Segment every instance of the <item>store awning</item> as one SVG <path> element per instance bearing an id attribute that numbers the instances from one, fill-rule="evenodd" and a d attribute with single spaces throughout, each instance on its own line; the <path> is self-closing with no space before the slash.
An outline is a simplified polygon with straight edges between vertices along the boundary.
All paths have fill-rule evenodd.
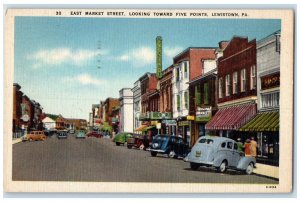
<path id="1" fill-rule="evenodd" d="M 264 112 L 257 114 L 254 118 L 245 125 L 238 130 L 243 131 L 279 131 L 279 112 Z"/>
<path id="2" fill-rule="evenodd" d="M 154 125 L 150 126 L 149 126 L 144 129 L 144 131 L 146 131 L 155 127 L 157 126 L 152 126 Z"/>
<path id="3" fill-rule="evenodd" d="M 111 131 L 112 130 L 112 126 L 108 125 L 103 125 L 101 128 L 102 131 Z"/>
<path id="4" fill-rule="evenodd" d="M 135 131 L 144 131 L 144 129 L 148 126 L 146 125 L 141 125 L 141 126 L 135 129 Z"/>
<path id="5" fill-rule="evenodd" d="M 238 129 L 250 120 L 256 115 L 256 104 L 252 103 L 254 104 L 247 104 L 234 106 L 220 109 L 214 116 L 211 120 L 211 121 L 206 124 L 205 129 L 208 130 L 236 130 Z"/>

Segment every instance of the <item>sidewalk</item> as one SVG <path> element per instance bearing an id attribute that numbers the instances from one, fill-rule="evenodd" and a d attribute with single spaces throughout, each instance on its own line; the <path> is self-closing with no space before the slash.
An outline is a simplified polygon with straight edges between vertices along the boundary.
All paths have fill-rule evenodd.
<path id="1" fill-rule="evenodd" d="M 22 142 L 21 138 L 17 138 L 12 140 L 12 144 L 16 144 L 17 143 Z"/>
<path id="2" fill-rule="evenodd" d="M 279 179 L 279 167 L 273 166 L 262 164 L 256 163 L 256 167 L 253 172 L 254 173 L 260 175 L 269 177 Z"/>

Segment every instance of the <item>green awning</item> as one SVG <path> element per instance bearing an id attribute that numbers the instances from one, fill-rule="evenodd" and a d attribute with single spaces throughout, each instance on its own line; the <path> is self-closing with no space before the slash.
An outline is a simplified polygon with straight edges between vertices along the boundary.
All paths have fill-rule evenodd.
<path id="1" fill-rule="evenodd" d="M 146 127 L 143 131 L 146 131 L 155 127 L 157 126 L 152 126 L 154 125 Z"/>
<path id="2" fill-rule="evenodd" d="M 263 112 L 258 114 L 257 114 L 253 119 L 238 130 L 242 131 L 279 131 L 279 112 Z"/>
<path id="3" fill-rule="evenodd" d="M 101 129 L 103 131 L 107 131 L 111 132 L 112 128 L 112 126 L 108 125 L 103 125 Z"/>

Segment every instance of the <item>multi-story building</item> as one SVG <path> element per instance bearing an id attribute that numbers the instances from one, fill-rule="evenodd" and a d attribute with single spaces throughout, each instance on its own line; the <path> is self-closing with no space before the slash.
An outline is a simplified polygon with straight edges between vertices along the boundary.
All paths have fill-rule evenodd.
<path id="1" fill-rule="evenodd" d="M 22 108 L 22 115 L 20 119 L 21 119 L 20 123 L 23 130 L 24 129 L 26 131 L 33 129 L 34 129 L 34 121 L 33 123 L 34 115 L 34 107 L 33 103 L 28 96 L 24 95 L 22 97 L 21 110 Z"/>
<path id="2" fill-rule="evenodd" d="M 21 86 L 19 84 L 15 83 L 13 85 L 13 132 L 21 131 L 21 118 L 23 114 L 22 113 L 22 107 L 21 107 L 23 92 L 19 89 L 21 89 Z"/>
<path id="3" fill-rule="evenodd" d="M 222 136 L 230 137 L 235 139 L 241 135 L 238 131 L 241 127 L 256 115 L 256 102 L 257 98 L 256 81 L 256 40 L 248 41 L 248 38 L 234 36 L 230 41 L 227 46 L 223 51 L 223 56 L 218 59 L 217 69 L 218 75 L 218 86 L 217 90 L 218 96 L 217 103 L 218 101 L 218 110 L 210 122 L 205 125 L 205 129 L 210 131 L 211 133 Z M 242 136 L 243 140 L 246 136 Z"/>
<path id="4" fill-rule="evenodd" d="M 162 78 L 159 79 L 159 83 L 160 87 L 159 92 L 160 92 L 159 97 L 159 111 L 164 115 L 163 118 L 161 125 L 162 133 L 165 134 L 170 134 L 175 135 L 176 133 L 176 122 L 177 121 L 173 120 L 172 113 L 172 105 L 173 101 L 172 100 L 173 96 L 172 91 L 172 85 L 173 69 L 173 65 L 171 65 L 171 66 L 162 71 Z"/>
<path id="5" fill-rule="evenodd" d="M 172 86 L 173 94 L 173 118 L 177 120 L 177 134 L 183 136 L 186 141 L 190 143 L 190 120 L 188 120 L 189 110 L 189 89 L 188 91 L 189 86 L 188 81 L 192 80 L 198 76 L 202 75 L 203 68 L 201 60 L 206 59 L 214 59 L 215 55 L 214 56 L 215 48 L 190 47 L 185 50 L 173 58 L 173 67 L 174 65 L 173 72 Z"/>
<path id="6" fill-rule="evenodd" d="M 217 59 L 223 55 L 223 49 L 227 46 L 228 42 L 224 41 L 219 42 L 219 47 L 215 51 L 215 59 L 201 59 L 202 65 L 202 70 L 201 75 L 196 77 L 189 82 L 189 114 L 192 118 L 191 123 L 191 140 L 190 144 L 194 145 L 196 141 L 200 136 L 204 136 L 206 133 L 205 128 L 205 124 L 210 120 L 212 116 L 217 110 L 217 92 L 216 94 L 217 82 L 216 78 L 217 76 Z"/>
<path id="7" fill-rule="evenodd" d="M 119 91 L 120 111 L 120 122 L 119 126 L 120 132 L 133 132 L 134 128 L 133 127 L 134 123 L 133 104 L 133 93 L 131 89 L 132 88 L 124 88 Z"/>
<path id="8" fill-rule="evenodd" d="M 138 80 L 134 83 L 134 87 L 132 88 L 133 96 L 133 107 L 134 123 L 134 130 L 138 129 L 141 125 L 140 121 L 139 120 L 139 116 L 141 112 L 141 85 L 140 80 Z"/>
<path id="9" fill-rule="evenodd" d="M 112 130 L 113 122 L 116 123 L 113 120 L 113 118 L 115 118 L 112 112 L 115 108 L 120 106 L 120 102 L 118 98 L 108 98 L 104 101 L 101 101 L 100 104 L 100 108 L 99 113 L 100 118 L 99 122 L 101 123 L 100 129 L 106 131 L 111 132 Z"/>
<path id="10" fill-rule="evenodd" d="M 249 122 L 240 129 L 241 131 L 256 134 L 258 146 L 258 162 L 262 162 L 275 165 L 279 165 L 279 123 L 280 77 L 280 36 L 281 32 L 278 31 L 262 39 L 257 42 L 257 104 L 258 114 Z"/>

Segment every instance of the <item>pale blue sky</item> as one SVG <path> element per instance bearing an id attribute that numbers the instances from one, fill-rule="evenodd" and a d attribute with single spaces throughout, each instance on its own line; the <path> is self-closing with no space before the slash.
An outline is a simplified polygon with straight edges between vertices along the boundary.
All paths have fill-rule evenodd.
<path id="1" fill-rule="evenodd" d="M 163 36 L 163 69 L 172 64 L 173 57 L 188 47 L 217 47 L 219 41 L 229 40 L 235 35 L 248 37 L 250 40 L 255 38 L 259 40 L 282 28 L 279 20 L 251 20 L 193 19 L 117 19 L 95 18 L 16 17 L 15 26 L 15 64 L 14 81 L 20 84 L 24 93 L 41 104 L 46 113 L 60 114 L 69 118 L 82 118 L 87 119 L 93 103 L 98 103 L 108 97 L 119 97 L 119 89 L 126 87 L 133 88 L 133 83 L 146 72 L 155 72 L 155 36 Z"/>

